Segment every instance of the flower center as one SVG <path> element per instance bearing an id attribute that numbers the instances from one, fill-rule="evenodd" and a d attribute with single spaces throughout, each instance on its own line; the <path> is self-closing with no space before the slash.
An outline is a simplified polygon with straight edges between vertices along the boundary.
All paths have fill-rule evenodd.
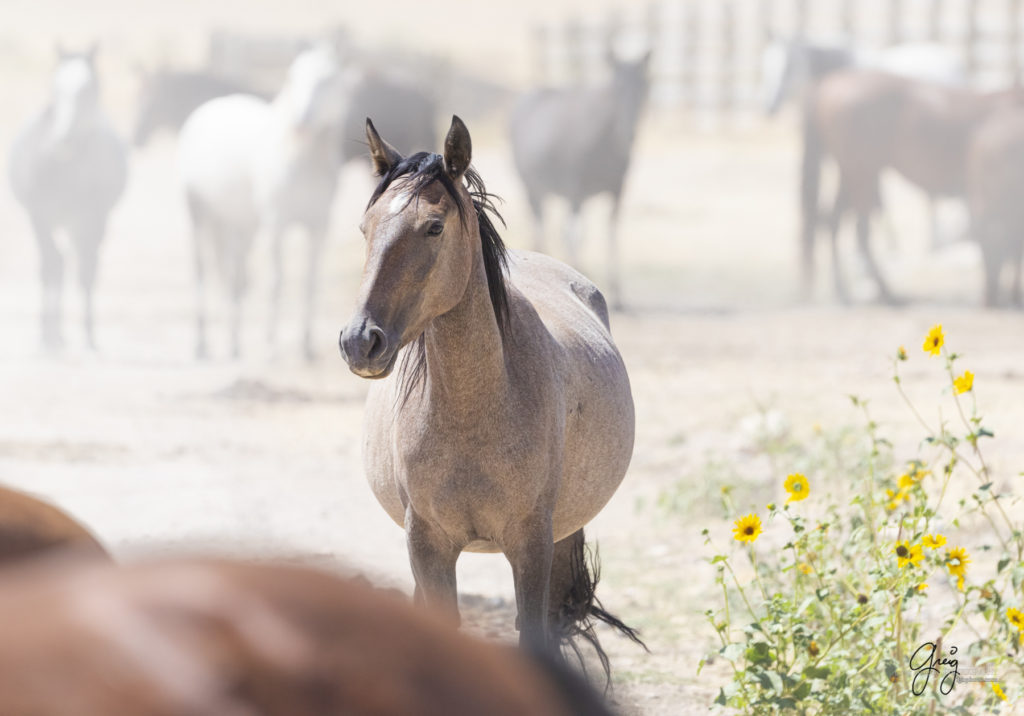
<path id="1" fill-rule="evenodd" d="M 900 545 L 897 549 L 896 552 L 899 557 L 906 557 L 909 552 L 905 546 Z"/>
<path id="2" fill-rule="evenodd" d="M 754 530 L 753 526 L 748 525 L 744 530 L 744 534 L 748 535 L 752 535 L 754 531 Z"/>

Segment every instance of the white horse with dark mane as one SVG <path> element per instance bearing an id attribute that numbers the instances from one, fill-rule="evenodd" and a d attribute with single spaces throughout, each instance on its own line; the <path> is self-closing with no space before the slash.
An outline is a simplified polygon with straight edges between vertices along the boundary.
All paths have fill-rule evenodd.
<path id="1" fill-rule="evenodd" d="M 83 318 L 86 341 L 94 349 L 93 295 L 97 274 L 99 248 L 105 234 L 108 216 L 124 190 L 127 173 L 126 150 L 103 111 L 95 67 L 95 47 L 84 53 L 74 54 L 58 49 L 59 61 L 53 79 L 49 102 L 19 132 L 12 147 L 9 164 L 10 182 L 15 197 L 28 213 L 39 251 L 43 298 L 41 316 L 42 343 L 47 350 L 58 350 L 63 346 L 62 305 L 64 256 L 55 240 L 56 231 L 65 231 L 74 250 L 84 305 Z"/>
<path id="2" fill-rule="evenodd" d="M 183 126 L 179 147 L 179 173 L 188 204 L 194 236 L 197 285 L 197 356 L 207 356 L 204 284 L 207 263 L 213 260 L 226 282 L 231 301 L 230 334 L 232 355 L 240 355 L 241 308 L 247 283 L 248 257 L 255 237 L 262 229 L 270 240 L 273 271 L 268 339 L 274 344 L 283 277 L 282 244 L 285 232 L 294 224 L 304 229 L 308 238 L 305 295 L 304 348 L 307 358 L 313 355 L 311 335 L 320 260 L 338 175 L 338 129 L 345 102 L 338 61 L 334 50 L 325 44 L 304 52 L 291 65 L 284 87 L 270 103 L 251 95 L 233 95 L 214 99 L 198 107 Z"/>

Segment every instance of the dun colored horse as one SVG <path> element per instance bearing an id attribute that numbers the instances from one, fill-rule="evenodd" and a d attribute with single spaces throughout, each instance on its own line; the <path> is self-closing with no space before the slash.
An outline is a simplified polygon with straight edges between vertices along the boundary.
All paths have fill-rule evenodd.
<path id="1" fill-rule="evenodd" d="M 192 219 L 197 283 L 197 356 L 207 356 L 204 285 L 207 263 L 213 263 L 225 277 L 231 301 L 230 338 L 232 356 L 240 356 L 241 311 L 248 280 L 248 258 L 256 233 L 261 230 L 267 233 L 271 247 L 272 281 L 268 341 L 276 343 L 278 314 L 283 284 L 283 241 L 286 230 L 295 224 L 306 231 L 308 243 L 304 292 L 305 306 L 303 345 L 306 358 L 313 358 L 312 327 L 321 257 L 338 176 L 338 128 L 343 106 L 339 69 L 334 51 L 326 45 L 302 53 L 292 64 L 284 87 L 270 104 L 254 96 L 236 95 L 214 99 L 199 107 L 186 122 L 179 141 L 179 171 Z"/>
<path id="2" fill-rule="evenodd" d="M 97 276 L 100 246 L 105 236 L 108 217 L 124 189 L 127 173 L 126 150 L 102 109 L 93 48 L 86 53 L 72 54 L 59 50 L 59 63 L 54 74 L 50 99 L 42 111 L 32 118 L 15 139 L 9 162 L 10 182 L 15 197 L 29 215 L 39 252 L 43 298 L 41 328 L 43 347 L 51 351 L 63 348 L 63 278 L 65 258 L 55 239 L 56 231 L 66 232 L 75 253 L 79 284 L 84 302 L 83 321 L 86 340 L 90 348 L 95 348 L 93 297 Z"/>
<path id="3" fill-rule="evenodd" d="M 985 272 L 985 305 L 995 306 L 1000 303 L 1001 279 L 1005 269 L 1012 265 L 1014 272 L 1010 301 L 1018 307 L 1022 305 L 1022 257 L 1024 253 L 1024 201 L 1021 194 L 1024 183 L 1024 109 L 1014 109 L 996 113 L 976 130 L 970 145 L 968 173 L 969 195 L 973 230 L 982 250 Z"/>
<path id="4" fill-rule="evenodd" d="M 61 510 L 45 502 L 18 491 L 0 487 L 0 564 L 5 565 L 57 551 L 69 551 L 78 555 L 105 558 L 108 553 L 88 530 Z"/>
<path id="5" fill-rule="evenodd" d="M 802 244 L 805 287 L 809 292 L 813 283 L 815 238 L 817 225 L 820 166 L 826 155 L 834 158 L 839 170 L 839 187 L 829 222 L 836 293 L 843 302 L 850 299 L 841 270 L 837 248 L 839 230 L 846 212 L 854 212 L 859 249 L 883 301 L 892 302 L 896 299 L 872 253 L 870 245 L 870 216 L 880 206 L 879 183 L 883 170 L 891 168 L 932 197 L 966 197 L 967 150 L 972 131 L 996 109 L 1019 102 L 1022 95 L 1014 90 L 984 94 L 967 89 L 914 81 L 888 73 L 866 70 L 848 70 L 827 75 L 809 95 L 804 135 L 804 158 L 802 178 Z"/>
<path id="6" fill-rule="evenodd" d="M 611 81 L 605 86 L 590 88 L 541 89 L 524 96 L 512 111 L 511 136 L 515 165 L 525 188 L 535 221 L 534 250 L 543 250 L 543 221 L 545 200 L 550 195 L 568 200 L 570 212 L 565 228 L 565 244 L 570 264 L 577 268 L 581 208 L 590 197 L 606 193 L 611 196 L 611 211 L 608 228 L 608 286 L 613 306 L 622 306 L 617 230 L 619 210 L 637 127 L 646 98 L 648 86 L 648 54 L 636 61 L 625 62 L 609 56 L 613 71 Z"/>
<path id="7" fill-rule="evenodd" d="M 492 716 L 611 716 L 597 695 L 571 673 L 508 648 L 490 645 L 459 634 L 441 619 L 413 607 L 400 598 L 361 583 L 302 568 L 194 560 L 150 563 L 123 567 L 46 562 L 0 572 L 0 713 L 12 716 L 253 716 L 323 716 L 327 714 L 371 714 L 382 716 L 477 714 Z"/>
<path id="8" fill-rule="evenodd" d="M 342 355 L 357 376 L 376 379 L 368 394 L 365 423 L 364 463 L 372 490 L 390 517 L 405 528 L 417 599 L 457 617 L 456 561 L 462 551 L 504 552 L 513 570 L 521 643 L 549 648 L 579 634 L 593 642 L 607 670 L 608 663 L 589 626 L 595 617 L 639 642 L 634 631 L 602 609 L 594 596 L 597 574 L 587 567 L 583 528 L 613 495 L 629 465 L 634 437 L 634 411 L 626 369 L 611 336 L 604 297 L 587 279 L 565 265 L 538 253 L 507 252 L 490 218 L 493 206 L 479 175 L 470 167 L 471 139 L 465 124 L 454 116 L 441 155 L 421 152 L 404 157 L 383 140 L 367 119 L 367 132 L 374 168 L 381 178 L 360 225 L 367 241 L 367 255 L 355 313 L 338 338 Z"/>

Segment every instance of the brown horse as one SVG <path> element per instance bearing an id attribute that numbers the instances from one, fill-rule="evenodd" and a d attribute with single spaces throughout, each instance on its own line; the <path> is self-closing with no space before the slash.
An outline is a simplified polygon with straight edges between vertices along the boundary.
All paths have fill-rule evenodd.
<path id="1" fill-rule="evenodd" d="M 377 716 L 484 714 L 491 716 L 611 716 L 599 698 L 570 671 L 505 647 L 487 644 L 457 633 L 444 621 L 364 582 L 342 579 L 305 568 L 194 560 L 141 564 L 128 567 L 38 562 L 26 567 L 0 571 L 0 712 L 8 716 L 253 716 L 322 716 L 326 714 L 373 714 Z"/>
<path id="2" fill-rule="evenodd" d="M 605 621 L 636 641 L 635 633 L 601 608 L 594 598 L 596 576 L 587 566 L 583 529 L 615 492 L 629 464 L 633 445 L 634 415 L 628 376 L 610 333 L 605 300 L 591 282 L 567 266 L 539 253 L 507 252 L 490 218 L 491 201 L 478 174 L 470 168 L 471 142 L 467 127 L 455 116 L 446 139 L 444 156 L 422 152 L 404 157 L 382 140 L 368 119 L 367 134 L 374 168 L 381 179 L 361 222 L 368 250 L 356 311 L 339 338 L 341 353 L 357 376 L 379 379 L 368 392 L 364 460 L 372 490 L 393 521 L 405 527 L 417 598 L 457 617 L 456 561 L 462 551 L 504 552 L 513 569 L 521 643 L 549 647 L 580 633 L 593 642 L 607 671 L 608 664 L 589 627 L 592 618 Z"/>
<path id="3" fill-rule="evenodd" d="M 107 558 L 107 552 L 89 531 L 61 510 L 45 502 L 18 491 L 0 487 L 0 564 L 4 565 L 39 556 L 49 552 L 63 550 L 70 551 L 82 556 Z"/>
<path id="4" fill-rule="evenodd" d="M 829 223 L 836 291 L 841 301 L 849 300 L 838 257 L 837 241 L 842 219 L 848 210 L 855 214 L 858 245 L 883 300 L 893 302 L 895 298 L 870 249 L 870 217 L 879 206 L 879 178 L 884 169 L 893 169 L 932 197 L 966 197 L 966 152 L 972 131 L 995 110 L 1021 101 L 1020 91 L 980 93 L 968 89 L 932 84 L 871 70 L 847 70 L 827 75 L 807 96 L 802 183 L 802 244 L 805 287 L 809 293 L 813 285 L 815 237 L 817 224 L 820 167 L 823 157 L 832 156 L 839 168 L 839 186 Z"/>
<path id="5" fill-rule="evenodd" d="M 977 129 L 970 145 L 968 166 L 969 198 L 974 233 L 981 246 L 985 271 L 985 305 L 994 307 L 1000 303 L 1000 282 L 1005 267 L 1010 264 L 1015 268 L 1010 297 L 1014 305 L 1020 306 L 1022 302 L 1022 255 L 1024 251 L 1024 202 L 1020 193 L 1024 187 L 1024 110 L 1013 109 L 996 113 Z"/>

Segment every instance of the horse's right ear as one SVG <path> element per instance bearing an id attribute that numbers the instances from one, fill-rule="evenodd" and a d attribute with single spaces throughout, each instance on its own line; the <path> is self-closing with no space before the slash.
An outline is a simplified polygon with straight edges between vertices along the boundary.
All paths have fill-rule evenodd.
<path id="1" fill-rule="evenodd" d="M 369 117 L 366 118 L 366 132 L 374 174 L 378 176 L 383 176 L 394 166 L 402 160 L 401 154 L 384 140 L 379 135 Z"/>

